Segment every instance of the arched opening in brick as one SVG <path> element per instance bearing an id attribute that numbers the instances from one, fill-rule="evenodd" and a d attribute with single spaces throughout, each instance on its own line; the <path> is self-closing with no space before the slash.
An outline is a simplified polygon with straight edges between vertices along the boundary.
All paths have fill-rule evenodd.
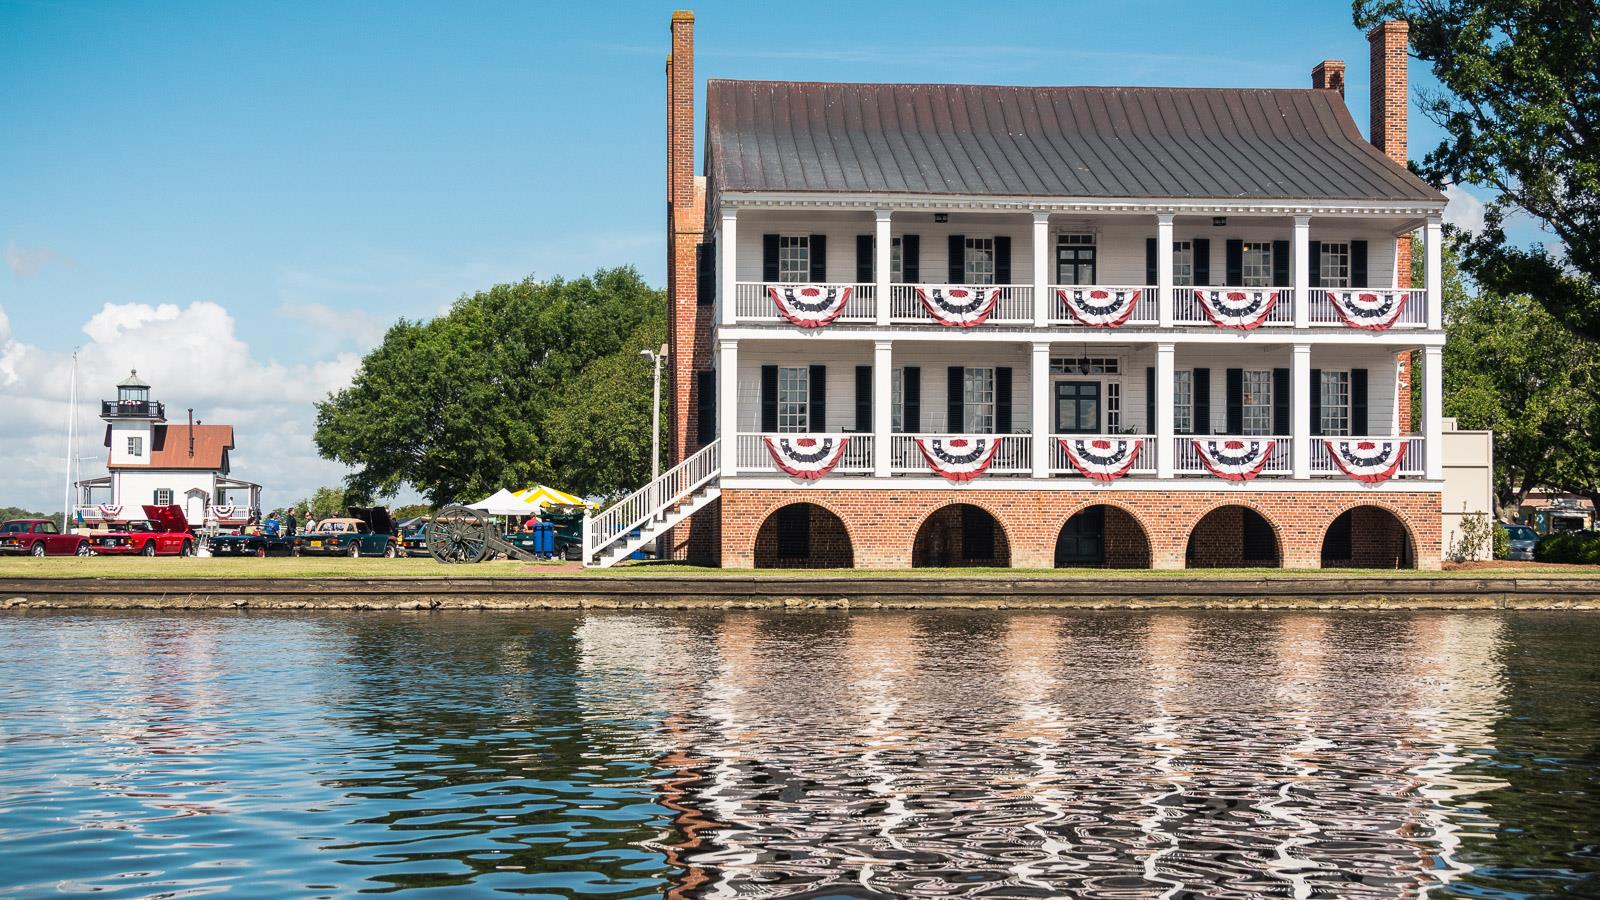
<path id="1" fill-rule="evenodd" d="M 1326 530 L 1321 549 L 1321 565 L 1325 568 L 1352 567 L 1394 569 L 1408 569 L 1417 567 L 1414 543 L 1406 525 L 1392 511 L 1376 506 L 1357 506 L 1336 517 Z"/>
<path id="2" fill-rule="evenodd" d="M 1151 551 L 1145 530 L 1135 517 L 1120 507 L 1098 504 L 1079 511 L 1064 524 L 1058 536 L 1055 552 L 1055 567 L 1149 568 L 1151 564 Z"/>
<path id="3" fill-rule="evenodd" d="M 1242 567 L 1280 567 L 1282 558 L 1278 538 L 1272 526 L 1261 514 L 1247 507 L 1230 505 L 1214 509 L 1201 519 L 1190 532 L 1186 552 L 1186 565 L 1190 568 Z"/>
<path id="4" fill-rule="evenodd" d="M 1004 528 L 988 511 L 970 504 L 956 503 L 938 509 L 926 518 L 915 536 L 912 555 L 912 567 L 1009 567 L 1011 559 L 1009 544 Z"/>
<path id="5" fill-rule="evenodd" d="M 853 564 L 853 550 L 849 535 L 841 519 L 830 510 L 811 503 L 801 502 L 780 507 L 769 515 L 758 530 L 755 543 L 754 564 L 756 568 L 851 568 Z"/>

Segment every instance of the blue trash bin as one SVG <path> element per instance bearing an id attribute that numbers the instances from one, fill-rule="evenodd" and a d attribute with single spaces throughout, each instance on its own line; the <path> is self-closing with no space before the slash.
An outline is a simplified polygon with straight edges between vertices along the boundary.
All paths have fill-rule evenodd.
<path id="1" fill-rule="evenodd" d="M 553 558 L 555 550 L 555 529 L 553 523 L 538 523 L 533 528 L 534 546 L 533 551 L 537 556 L 547 559 Z"/>

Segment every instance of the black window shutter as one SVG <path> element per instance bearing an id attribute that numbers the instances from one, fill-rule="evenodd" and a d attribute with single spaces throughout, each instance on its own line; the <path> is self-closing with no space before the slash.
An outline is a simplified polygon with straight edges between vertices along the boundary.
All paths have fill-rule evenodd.
<path id="1" fill-rule="evenodd" d="M 1291 370 L 1287 368 L 1274 368 L 1273 373 L 1273 434 L 1278 435 L 1288 435 L 1292 432 L 1291 411 L 1292 390 L 1291 385 Z"/>
<path id="2" fill-rule="evenodd" d="M 952 366 L 947 368 L 947 414 L 946 433 L 962 433 L 965 424 L 963 399 L 964 368 L 957 366 Z"/>
<path id="3" fill-rule="evenodd" d="M 1350 241 L 1350 287 L 1363 288 L 1368 287 L 1368 242 L 1364 240 Z"/>
<path id="4" fill-rule="evenodd" d="M 1368 390 L 1368 370 L 1364 368 L 1351 369 L 1350 390 L 1351 407 L 1350 411 L 1351 433 L 1356 436 L 1367 436 L 1369 427 L 1368 418 L 1369 401 Z"/>
<path id="5" fill-rule="evenodd" d="M 1289 287 L 1293 281 L 1290 272 L 1290 242 L 1286 240 L 1272 241 L 1273 255 L 1272 263 L 1273 287 Z"/>
<path id="6" fill-rule="evenodd" d="M 905 283 L 916 283 L 920 281 L 920 235 L 908 234 L 901 237 L 902 276 Z"/>
<path id="7" fill-rule="evenodd" d="M 1242 380 L 1243 370 L 1238 368 L 1228 368 L 1225 374 L 1226 404 L 1226 435 L 1241 435 L 1243 428 L 1242 389 Z"/>
<path id="8" fill-rule="evenodd" d="M 858 433 L 870 433 L 873 429 L 872 391 L 873 383 L 873 367 L 869 365 L 863 366 L 857 365 L 855 371 L 856 402 L 855 429 Z"/>
<path id="9" fill-rule="evenodd" d="M 1012 390 L 1013 386 L 1012 367 L 997 367 L 995 371 L 995 432 L 999 434 L 1012 434 L 1013 414 L 1013 401 Z"/>
<path id="10" fill-rule="evenodd" d="M 762 365 L 761 370 L 761 432 L 776 432 L 778 428 L 778 367 L 774 365 Z"/>
<path id="11" fill-rule="evenodd" d="M 713 369 L 696 372 L 697 436 L 699 445 L 705 446 L 716 438 L 716 374 Z"/>
<path id="12" fill-rule="evenodd" d="M 1145 285 L 1156 285 L 1158 281 L 1158 242 L 1156 238 L 1147 238 L 1145 248 Z"/>
<path id="13" fill-rule="evenodd" d="M 904 367 L 902 373 L 903 429 L 905 433 L 916 433 L 921 431 L 920 408 L 920 367 Z"/>
<path id="14" fill-rule="evenodd" d="M 1239 239 L 1228 239 L 1225 244 L 1225 267 L 1225 285 L 1230 286 L 1238 286 L 1242 284 L 1243 276 L 1242 272 L 1243 260 L 1243 242 Z"/>
<path id="15" fill-rule="evenodd" d="M 697 305 L 714 305 L 716 292 L 715 269 L 715 248 L 713 243 L 706 242 L 697 245 L 696 269 Z"/>
<path id="16" fill-rule="evenodd" d="M 810 365 L 809 370 L 809 429 L 814 432 L 823 432 L 827 430 L 826 423 L 826 365 Z"/>
<path id="17" fill-rule="evenodd" d="M 1321 369 L 1310 369 L 1310 434 L 1319 436 L 1322 432 L 1321 425 Z"/>
<path id="18" fill-rule="evenodd" d="M 810 277 L 811 281 L 819 283 L 827 281 L 827 268 L 826 235 L 814 234 L 809 236 L 809 249 Z"/>
<path id="19" fill-rule="evenodd" d="M 779 264 L 779 234 L 763 234 L 763 248 L 762 279 L 766 282 L 778 282 L 780 273 Z"/>
<path id="20" fill-rule="evenodd" d="M 1211 433 L 1211 417 L 1210 368 L 1195 368 L 1193 372 L 1193 412 L 1192 419 L 1193 433 L 1207 435 Z"/>
<path id="21" fill-rule="evenodd" d="M 1320 255 L 1321 241 L 1313 239 L 1308 242 L 1307 252 L 1308 256 L 1309 286 L 1315 288 L 1321 286 L 1320 267 Z"/>
<path id="22" fill-rule="evenodd" d="M 965 284 L 965 262 L 964 258 L 965 242 L 965 236 L 952 234 L 948 236 L 948 263 L 947 268 L 948 282 L 952 284 Z"/>
<path id="23" fill-rule="evenodd" d="M 1012 284 L 1012 268 L 1011 236 L 998 235 L 994 238 L 995 252 L 995 270 L 994 279 L 996 284 Z"/>
<path id="24" fill-rule="evenodd" d="M 1147 434 L 1154 435 L 1157 429 L 1155 404 L 1156 398 L 1156 371 L 1154 367 L 1146 367 L 1146 412 Z"/>
<path id="25" fill-rule="evenodd" d="M 1209 239 L 1193 239 L 1192 244 L 1194 263 L 1194 284 L 1201 286 L 1211 285 L 1211 271 L 1210 244 Z"/>
<path id="26" fill-rule="evenodd" d="M 874 236 L 870 234 L 857 235 L 856 246 L 856 282 L 861 283 L 872 283 L 874 279 Z"/>

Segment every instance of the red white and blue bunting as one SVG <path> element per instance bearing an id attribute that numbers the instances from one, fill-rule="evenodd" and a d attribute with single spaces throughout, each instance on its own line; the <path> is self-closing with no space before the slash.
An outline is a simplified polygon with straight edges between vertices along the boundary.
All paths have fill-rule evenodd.
<path id="1" fill-rule="evenodd" d="M 841 461 L 849 438 L 832 435 L 793 435 L 793 436 L 764 437 L 765 444 L 776 465 L 791 476 L 804 479 L 817 479 L 827 474 Z"/>
<path id="2" fill-rule="evenodd" d="M 1328 290 L 1326 294 L 1340 319 L 1349 327 L 1367 330 L 1381 331 L 1390 329 L 1403 313 L 1409 296 L 1409 291 L 1385 291 L 1379 292 Z"/>
<path id="3" fill-rule="evenodd" d="M 969 328 L 982 324 L 993 312 L 1001 293 L 1001 289 L 958 285 L 916 287 L 917 296 L 923 305 L 937 321 L 946 326 Z"/>
<path id="4" fill-rule="evenodd" d="M 1057 298 L 1080 324 L 1093 327 L 1117 327 L 1125 323 L 1131 316 L 1141 295 L 1141 290 L 1105 289 L 1057 289 Z"/>
<path id="5" fill-rule="evenodd" d="M 1324 445 L 1338 468 L 1351 478 L 1367 484 L 1379 484 L 1392 478 L 1403 463 L 1408 444 L 1403 440 L 1376 440 L 1356 438 L 1352 439 L 1324 439 Z"/>
<path id="6" fill-rule="evenodd" d="M 1233 481 L 1245 481 L 1256 478 L 1269 462 L 1275 441 L 1234 439 L 1210 440 L 1193 439 L 1193 444 L 1205 468 L 1218 477 Z"/>
<path id="7" fill-rule="evenodd" d="M 915 437 L 916 445 L 932 469 L 949 480 L 960 482 L 972 480 L 989 468 L 1002 442 L 998 437 L 947 436 L 943 437 Z"/>
<path id="8" fill-rule="evenodd" d="M 98 504 L 97 510 L 101 518 L 109 520 L 115 520 L 119 518 L 123 508 L 121 504 Z"/>
<path id="9" fill-rule="evenodd" d="M 233 518 L 236 510 L 235 504 L 214 504 L 211 508 L 214 517 L 219 520 L 227 520 Z"/>
<path id="10" fill-rule="evenodd" d="M 1086 477 L 1101 481 L 1113 481 L 1125 475 L 1136 463 L 1141 443 L 1141 439 L 1099 438 L 1057 438 L 1059 443 L 1070 463 Z"/>
<path id="11" fill-rule="evenodd" d="M 1278 293 L 1273 291 L 1232 288 L 1215 290 L 1197 289 L 1193 292 L 1208 319 L 1217 327 L 1241 330 L 1253 330 L 1263 324 L 1277 303 Z"/>
<path id="12" fill-rule="evenodd" d="M 768 293 L 781 315 L 790 322 L 802 328 L 815 328 L 829 325 L 843 313 L 852 293 L 852 288 L 848 286 L 832 286 L 817 284 L 768 286 Z"/>

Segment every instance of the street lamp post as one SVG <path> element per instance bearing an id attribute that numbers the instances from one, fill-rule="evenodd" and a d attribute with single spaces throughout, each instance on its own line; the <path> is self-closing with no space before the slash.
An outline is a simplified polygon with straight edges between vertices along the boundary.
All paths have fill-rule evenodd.
<path id="1" fill-rule="evenodd" d="M 660 458 L 659 454 L 660 434 L 660 405 L 661 371 L 663 361 L 667 358 L 667 344 L 662 344 L 659 351 L 641 350 L 640 356 L 653 364 L 653 379 L 651 413 L 651 430 L 652 445 L 651 452 L 651 479 L 652 483 L 660 476 Z"/>

